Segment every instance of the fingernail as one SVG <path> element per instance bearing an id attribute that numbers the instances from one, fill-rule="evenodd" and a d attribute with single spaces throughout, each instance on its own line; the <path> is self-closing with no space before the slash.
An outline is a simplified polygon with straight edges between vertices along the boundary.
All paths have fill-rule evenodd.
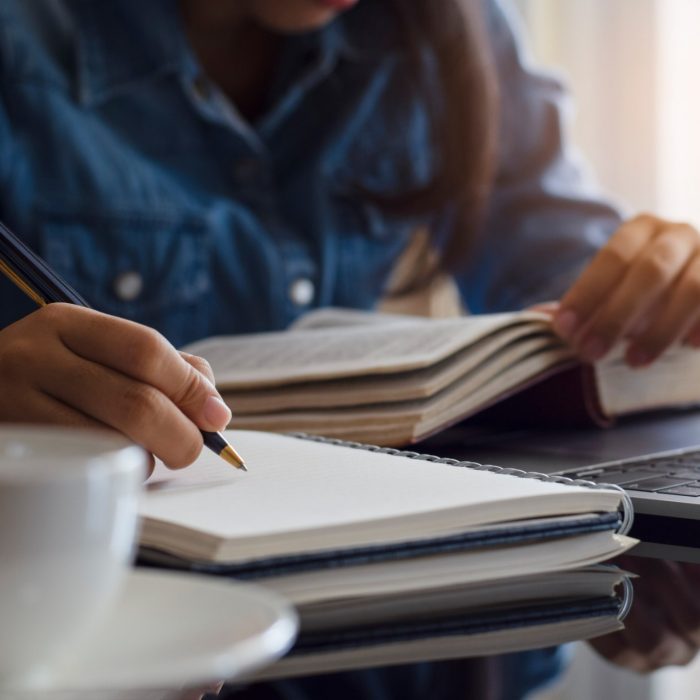
<path id="1" fill-rule="evenodd" d="M 569 309 L 558 312 L 555 316 L 553 322 L 553 328 L 563 339 L 568 340 L 574 335 L 579 323 L 577 314 L 572 310 Z"/>
<path id="2" fill-rule="evenodd" d="M 608 345 L 601 337 L 594 337 L 584 343 L 581 352 L 583 359 L 589 362 L 595 362 L 602 358 L 608 351 Z"/>
<path id="3" fill-rule="evenodd" d="M 203 408 L 203 417 L 206 422 L 218 430 L 224 429 L 229 423 L 232 417 L 232 413 L 226 404 L 219 398 L 215 396 L 209 396 L 206 401 Z"/>
<path id="4" fill-rule="evenodd" d="M 629 366 L 634 367 L 642 367 L 652 363 L 653 357 L 650 353 L 639 347 L 630 347 L 626 354 L 626 360 Z"/>

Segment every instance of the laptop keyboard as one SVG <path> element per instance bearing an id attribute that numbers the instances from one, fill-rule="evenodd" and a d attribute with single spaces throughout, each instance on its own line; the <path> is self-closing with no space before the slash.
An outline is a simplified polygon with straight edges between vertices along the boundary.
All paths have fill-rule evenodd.
<path id="1" fill-rule="evenodd" d="M 601 483 L 616 484 L 626 489 L 700 498 L 700 449 L 671 455 L 652 455 L 632 460 L 625 460 L 600 466 L 593 466 L 564 473 L 565 476 Z"/>

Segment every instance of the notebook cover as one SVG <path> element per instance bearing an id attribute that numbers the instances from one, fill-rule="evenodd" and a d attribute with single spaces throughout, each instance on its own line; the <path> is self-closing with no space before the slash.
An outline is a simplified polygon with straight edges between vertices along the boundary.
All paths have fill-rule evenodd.
<path id="1" fill-rule="evenodd" d="M 272 557 L 234 564 L 191 561 L 152 548 L 140 548 L 137 560 L 138 565 L 179 570 L 230 577 L 245 580 L 255 580 L 317 570 L 330 569 L 439 554 L 452 553 L 512 544 L 523 544 L 605 530 L 618 530 L 621 525 L 620 513 L 593 514 L 572 520 L 554 519 L 532 523 L 525 522 L 504 527 L 488 528 L 452 536 L 426 540 L 420 540 L 303 554 Z"/>

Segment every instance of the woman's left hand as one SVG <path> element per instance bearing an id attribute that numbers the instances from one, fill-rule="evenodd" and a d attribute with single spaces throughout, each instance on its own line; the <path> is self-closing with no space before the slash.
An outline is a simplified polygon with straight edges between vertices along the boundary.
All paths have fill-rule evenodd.
<path id="1" fill-rule="evenodd" d="M 629 366 L 638 367 L 650 364 L 673 343 L 681 341 L 700 348 L 700 234 L 690 225 L 670 222 L 648 215 L 641 215 L 624 223 L 599 252 L 562 299 L 553 321 L 555 331 L 573 346 L 583 360 L 593 362 L 603 358 L 613 345 L 624 338 L 630 339 L 625 356 Z"/>

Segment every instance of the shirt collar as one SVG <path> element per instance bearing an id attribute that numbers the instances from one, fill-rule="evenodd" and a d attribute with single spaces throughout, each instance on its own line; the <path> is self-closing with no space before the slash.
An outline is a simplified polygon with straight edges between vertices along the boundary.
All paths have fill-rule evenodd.
<path id="1" fill-rule="evenodd" d="M 270 111 L 265 115 L 259 125 L 261 132 L 269 132 L 292 110 L 304 95 L 333 71 L 344 49 L 344 36 L 340 23 L 336 21 L 320 30 L 288 37 L 282 50 L 276 72 L 269 90 L 268 96 Z"/>
<path id="2" fill-rule="evenodd" d="M 175 0 L 67 0 L 75 18 L 77 46 L 78 96 L 83 104 L 97 104 L 140 81 L 181 70 L 188 50 Z"/>
<path id="3" fill-rule="evenodd" d="M 78 97 L 82 104 L 94 105 L 101 103 L 141 81 L 169 74 L 187 74 L 192 71 L 193 58 L 181 21 L 176 0 L 66 0 L 75 20 L 77 45 Z M 312 65 L 307 76 L 308 82 L 312 83 L 331 72 L 338 60 L 365 60 L 379 57 L 372 51 L 367 51 L 367 37 L 358 41 L 358 37 L 367 34 L 367 25 L 363 13 L 349 12 L 350 21 L 340 18 L 322 30 L 299 38 L 297 44 L 304 47 Z M 386 58 L 386 48 L 379 53 Z M 358 32 L 358 19 L 363 28 Z"/>

